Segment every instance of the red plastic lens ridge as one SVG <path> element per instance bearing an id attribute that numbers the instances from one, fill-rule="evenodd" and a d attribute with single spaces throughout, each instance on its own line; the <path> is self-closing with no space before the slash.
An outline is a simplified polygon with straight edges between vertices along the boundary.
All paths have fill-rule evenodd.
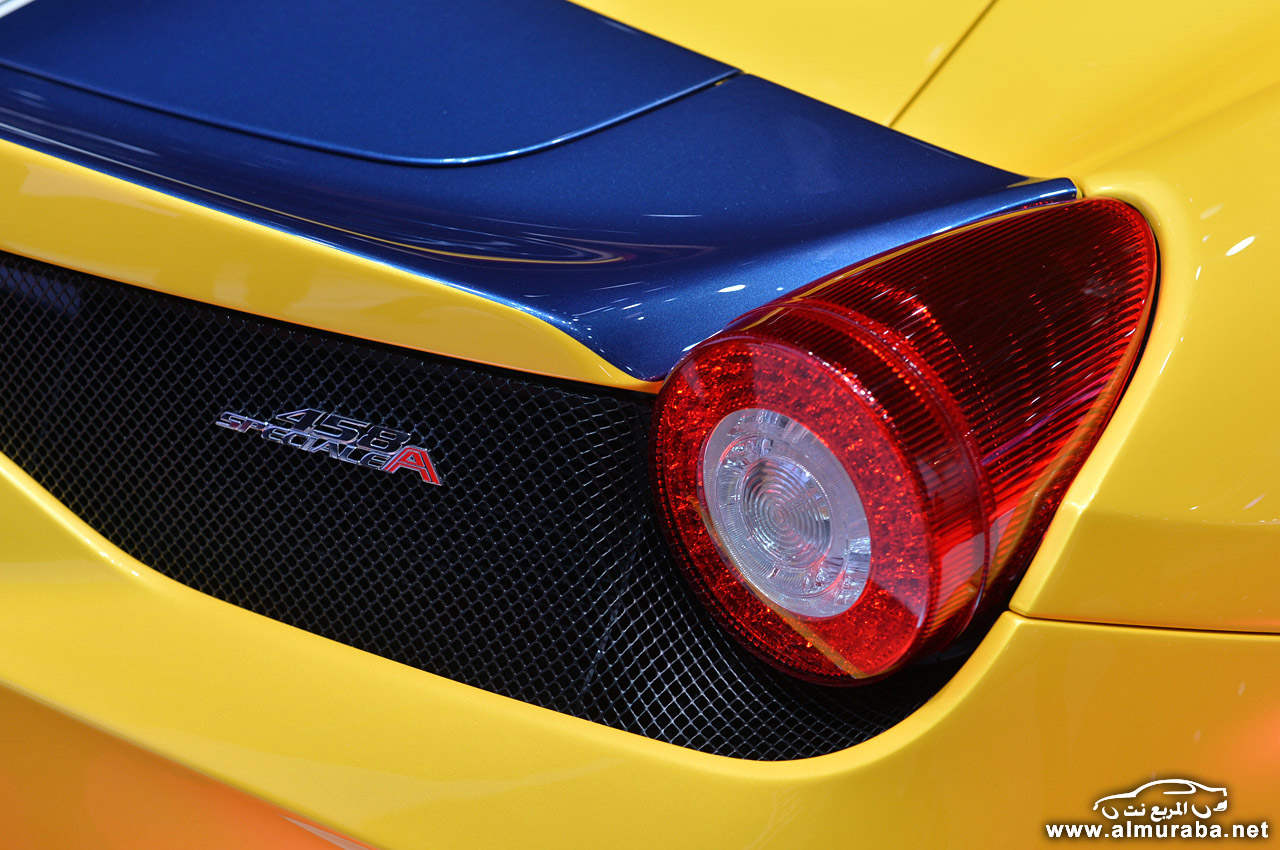
<path id="1" fill-rule="evenodd" d="M 765 660 L 809 681 L 844 684 L 881 676 L 954 640 L 978 613 L 1003 603 L 1029 562 L 1062 496 L 1113 410 L 1139 352 L 1157 266 L 1152 231 L 1135 210 L 1115 200 L 1091 199 L 1043 207 L 944 234 L 830 276 L 745 316 L 697 347 L 672 371 L 658 399 L 653 428 L 653 481 L 665 532 L 701 600 L 734 635 Z"/>

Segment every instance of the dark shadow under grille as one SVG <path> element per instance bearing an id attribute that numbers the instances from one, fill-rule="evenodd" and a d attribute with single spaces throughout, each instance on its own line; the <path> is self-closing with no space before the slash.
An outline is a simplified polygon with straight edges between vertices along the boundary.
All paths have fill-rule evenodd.
<path id="1" fill-rule="evenodd" d="M 78 515 L 125 551 L 177 581 L 260 614 L 394 660 L 510 697 L 697 750 L 752 759 L 787 759 L 823 754 L 860 742 L 899 721 L 929 698 L 954 671 L 957 662 L 920 667 L 867 687 L 835 691 L 794 681 L 746 655 L 699 607 L 667 552 L 651 515 L 645 460 L 650 397 L 496 370 L 276 323 L 0 254 L 0 449 Z M 405 431 L 432 454 L 443 486 L 429 486 L 411 472 L 380 473 L 213 425 L 224 410 L 264 419 L 299 408 L 318 408 Z"/>

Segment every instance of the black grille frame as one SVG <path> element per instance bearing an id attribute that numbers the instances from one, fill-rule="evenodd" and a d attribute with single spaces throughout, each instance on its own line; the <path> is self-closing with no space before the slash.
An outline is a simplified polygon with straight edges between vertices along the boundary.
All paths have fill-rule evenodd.
<path id="1" fill-rule="evenodd" d="M 653 514 L 645 465 L 651 396 L 505 371 L 281 323 L 91 276 L 9 254 L 0 254 L 0 449 L 59 500 L 121 549 L 171 578 L 244 608 L 378 655 L 503 695 L 685 747 L 738 758 L 777 760 L 819 755 L 854 745 L 894 725 L 929 699 L 953 674 L 961 659 L 926 663 L 864 688 L 834 689 L 795 681 L 746 654 L 701 608 L 662 541 Z M 223 410 L 261 418 L 309 406 L 408 431 L 432 454 L 443 486 L 428 486 L 410 472 L 383 474 L 215 426 Z"/>

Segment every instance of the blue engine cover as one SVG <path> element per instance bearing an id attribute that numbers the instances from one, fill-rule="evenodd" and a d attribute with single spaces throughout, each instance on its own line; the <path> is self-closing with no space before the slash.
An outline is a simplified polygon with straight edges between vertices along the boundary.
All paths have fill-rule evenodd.
<path id="1" fill-rule="evenodd" d="M 853 263 L 936 232 L 1035 203 L 1076 197 L 1069 180 L 1036 181 L 965 159 L 751 76 L 737 75 L 683 98 L 669 98 L 680 85 L 698 86 L 723 73 L 723 67 L 613 24 L 559 0 L 508 0 L 532 44 L 561 44 L 570 30 L 589 43 L 545 60 L 561 67 L 536 84 L 494 80 L 493 67 L 513 76 L 534 72 L 532 47 L 501 52 L 509 37 L 480 24 L 435 46 L 449 55 L 491 57 L 475 81 L 447 70 L 430 86 L 475 118 L 469 151 L 496 150 L 476 142 L 560 116 L 586 116 L 584 86 L 613 92 L 617 108 L 669 97 L 662 107 L 531 154 L 449 168 L 392 161 L 393 155 L 465 150 L 441 145 L 455 133 L 426 100 L 416 104 L 412 81 L 439 69 L 431 57 L 393 81 L 364 89 L 367 102 L 354 104 L 354 88 L 332 105 L 284 103 L 275 59 L 263 51 L 252 67 L 211 69 L 207 56 L 232 43 L 247 62 L 242 27 L 257 14 L 291 27 L 285 55 L 313 65 L 336 61 L 328 53 L 374 52 L 384 38 L 399 61 L 413 65 L 406 41 L 387 24 L 393 7 L 415 20 L 470 13 L 427 0 L 363 4 L 371 21 L 348 10 L 351 51 L 334 25 L 314 10 L 341 4 L 277 0 L 256 11 L 240 1 L 215 4 L 153 3 L 148 0 L 36 0 L 0 21 L 0 136 L 113 174 L 425 275 L 540 316 L 638 378 L 661 379 L 690 347 L 748 310 Z M 179 46 L 153 48 L 172 65 L 162 68 L 127 62 L 125 69 L 58 57 L 96 40 L 131 37 L 104 18 L 105 32 L 53 20 L 50 10 L 99 6 L 130 20 L 164 4 L 171 37 L 204 62 L 185 67 Z M 235 99 L 219 90 L 231 81 L 260 126 L 248 133 L 229 119 L 198 121 L 188 117 Z M 174 98 L 162 110 L 139 105 L 144 90 Z M 664 80 L 661 94 L 637 95 L 644 81 Z M 148 74 L 186 75 L 185 83 L 143 80 Z M 646 44 L 639 52 L 613 48 L 619 38 Z M 665 57 L 688 65 L 674 83 Z M 290 141 L 267 127 L 291 127 L 301 137 Z M 106 57 L 118 48 L 98 45 L 93 56 Z M 132 89 L 132 100 L 103 94 Z M 489 0 L 472 6 L 496 15 Z M 423 121 L 402 122 L 405 110 Z M 152 21 L 151 38 L 165 32 Z"/>

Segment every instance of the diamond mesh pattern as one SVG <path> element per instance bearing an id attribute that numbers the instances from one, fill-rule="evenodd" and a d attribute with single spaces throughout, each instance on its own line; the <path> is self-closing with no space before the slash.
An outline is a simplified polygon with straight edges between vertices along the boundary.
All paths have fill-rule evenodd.
<path id="1" fill-rule="evenodd" d="M 651 514 L 645 459 L 651 398 L 489 369 L 276 323 L 0 254 L 0 449 L 78 515 L 127 552 L 179 582 L 258 613 L 385 657 L 510 697 L 698 750 L 752 759 L 789 759 L 835 751 L 879 733 L 921 705 L 954 672 L 955 662 L 923 666 L 874 685 L 845 691 L 796 682 L 744 654 L 698 605 L 664 547 Z M 308 406 L 407 431 L 433 456 L 443 487 L 428 486 L 411 472 L 380 473 L 213 425 L 225 409 L 263 419 Z"/>

